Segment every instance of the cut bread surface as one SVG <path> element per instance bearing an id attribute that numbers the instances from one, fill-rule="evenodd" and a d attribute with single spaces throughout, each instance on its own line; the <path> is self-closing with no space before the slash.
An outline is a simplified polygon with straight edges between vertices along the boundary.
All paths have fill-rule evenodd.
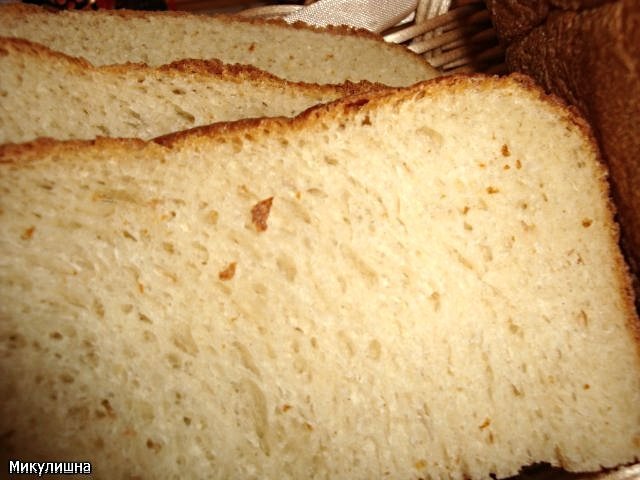
<path id="1" fill-rule="evenodd" d="M 295 119 L 264 119 L 212 126 L 147 142 L 137 140 L 45 141 L 0 147 L 0 365 L 5 375 L 0 399 L 2 445 L 9 454 L 41 458 L 90 457 L 97 477 L 122 478 L 129 475 L 237 478 L 479 478 L 512 476 L 528 463 L 547 462 L 580 472 L 633 461 L 640 456 L 640 356 L 635 315 L 608 197 L 605 173 L 585 124 L 521 78 L 455 77 L 392 92 L 378 92 L 311 109 Z"/>
<path id="2" fill-rule="evenodd" d="M 42 136 L 60 139 L 90 139 L 100 136 L 150 138 L 176 131 L 216 122 L 263 116 L 293 116 L 316 104 L 334 100 L 340 97 L 381 87 L 368 82 L 322 85 L 285 81 L 251 66 L 226 65 L 217 61 L 183 60 L 159 67 L 150 67 L 140 64 L 95 67 L 83 60 L 53 51 L 39 44 L 20 39 L 0 37 L 0 143 L 29 141 Z"/>
<path id="3" fill-rule="evenodd" d="M 141 62 L 151 65 L 160 65 L 186 58 L 217 59 L 225 63 L 250 64 L 288 80 L 312 83 L 329 84 L 366 80 L 394 86 L 404 86 L 438 76 L 438 72 L 419 56 L 398 45 L 387 43 L 379 36 L 363 31 L 355 31 L 345 28 L 318 29 L 300 24 L 290 25 L 283 21 L 253 20 L 234 16 L 190 14 L 183 12 L 89 11 L 67 11 L 51 12 L 37 6 L 20 4 L 0 5 L 0 35 L 23 38 L 40 43 L 70 55 L 85 58 L 95 65 Z"/>

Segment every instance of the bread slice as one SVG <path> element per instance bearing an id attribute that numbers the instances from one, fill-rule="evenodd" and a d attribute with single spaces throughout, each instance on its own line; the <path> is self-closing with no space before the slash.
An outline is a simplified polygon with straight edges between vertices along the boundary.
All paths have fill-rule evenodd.
<path id="1" fill-rule="evenodd" d="M 0 142 L 24 142 L 44 135 L 60 139 L 90 139 L 99 136 L 150 138 L 171 132 L 216 122 L 263 116 L 293 116 L 313 105 L 383 86 L 364 82 L 335 85 L 320 85 L 286 81 L 251 66 L 225 65 L 217 61 L 185 60 L 158 67 L 133 64 L 95 67 L 84 60 L 58 53 L 38 44 L 15 38 L 0 38 Z"/>
<path id="2" fill-rule="evenodd" d="M 529 74 L 545 88 L 580 109 L 592 126 L 611 174 L 612 193 L 617 205 L 622 231 L 622 241 L 629 261 L 638 278 L 637 291 L 640 295 L 640 27 L 640 3 L 636 0 L 619 0 L 595 6 L 603 0 L 575 0 L 566 5 L 559 4 L 567 11 L 557 10 L 520 39 L 505 44 L 507 63 L 510 69 Z M 520 18 L 501 17 L 505 1 L 496 1 L 495 18 L 497 24 L 503 23 L 508 28 Z"/>
<path id="3" fill-rule="evenodd" d="M 40 43 L 73 56 L 84 57 L 95 65 L 137 62 L 159 65 L 186 58 L 210 59 L 215 58 L 225 63 L 251 64 L 288 80 L 326 84 L 365 80 L 394 86 L 407 85 L 437 76 L 438 72 L 422 58 L 401 46 L 385 42 L 380 36 L 364 31 L 355 31 L 345 27 L 320 29 L 299 24 L 291 25 L 285 22 L 249 19 L 236 16 L 209 16 L 179 12 L 93 11 L 67 11 L 51 12 L 40 7 L 30 5 L 10 4 L 0 6 L 0 36 L 20 37 Z"/>
<path id="4" fill-rule="evenodd" d="M 145 142 L 139 140 L 45 141 L 0 147 L 0 327 L 1 351 L 0 440 L 11 458 L 91 460 L 96 478 L 461 478 L 505 477 L 536 461 L 580 471 L 612 466 L 640 458 L 640 354 L 638 325 L 607 192 L 606 173 L 586 124 L 522 77 L 449 77 L 406 89 L 353 97 L 314 108 L 293 119 L 259 119 L 206 127 Z"/>

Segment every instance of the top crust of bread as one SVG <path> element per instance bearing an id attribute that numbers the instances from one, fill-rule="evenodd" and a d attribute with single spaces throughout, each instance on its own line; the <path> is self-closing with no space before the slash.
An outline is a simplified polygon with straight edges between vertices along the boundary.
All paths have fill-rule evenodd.
<path id="1" fill-rule="evenodd" d="M 12 53 L 24 53 L 62 60 L 66 63 L 71 64 L 80 71 L 93 70 L 116 73 L 135 73 L 148 74 L 155 70 L 171 75 L 177 73 L 186 73 L 202 80 L 210 80 L 212 75 L 237 82 L 249 81 L 279 87 L 285 85 L 305 90 L 317 94 L 329 94 L 337 92 L 346 96 L 360 93 L 366 89 L 380 89 L 386 87 L 381 84 L 364 80 L 357 82 L 348 81 L 336 85 L 311 83 L 283 79 L 269 72 L 260 69 L 250 64 L 227 64 L 217 59 L 181 59 L 153 68 L 141 62 L 128 62 L 121 64 L 116 64 L 96 66 L 84 58 L 71 56 L 25 39 L 14 37 L 0 37 L 0 56 Z M 14 5 L 21 7 L 30 7 L 33 5 L 19 4 Z"/>

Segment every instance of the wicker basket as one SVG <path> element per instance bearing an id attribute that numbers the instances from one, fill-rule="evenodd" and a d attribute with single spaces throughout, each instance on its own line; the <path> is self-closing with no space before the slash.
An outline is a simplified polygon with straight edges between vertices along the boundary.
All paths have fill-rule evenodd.
<path id="1" fill-rule="evenodd" d="M 480 72 L 500 74 L 505 72 L 504 61 L 504 51 L 500 46 L 492 26 L 488 11 L 483 0 L 418 0 L 416 10 L 399 23 L 379 32 L 388 41 L 404 45 L 409 49 L 425 57 L 432 65 L 443 73 Z M 268 5 L 244 10 L 238 14 L 245 16 L 267 18 L 284 17 L 304 7 L 304 5 Z"/>

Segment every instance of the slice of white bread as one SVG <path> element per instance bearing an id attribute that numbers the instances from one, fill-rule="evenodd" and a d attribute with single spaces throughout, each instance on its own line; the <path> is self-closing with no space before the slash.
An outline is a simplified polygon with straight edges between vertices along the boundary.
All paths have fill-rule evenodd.
<path id="1" fill-rule="evenodd" d="M 609 200 L 605 173 L 586 123 L 521 77 L 477 77 L 450 77 L 404 89 L 348 98 L 310 110 L 293 119 L 261 119 L 201 128 L 151 141 L 109 139 L 62 142 L 48 140 L 0 147 L 0 371 L 0 442 L 10 458 L 91 460 L 96 478 L 481 478 L 516 474 L 522 465 L 544 461 L 573 470 L 596 470 L 640 458 L 640 357 L 638 325 Z"/>
<path id="2" fill-rule="evenodd" d="M 43 135 L 59 139 L 90 139 L 100 136 L 150 138 L 176 131 L 216 122 L 266 116 L 293 116 L 312 106 L 348 95 L 382 87 L 368 82 L 322 85 L 285 81 L 251 66 L 225 65 L 217 61 L 185 60 L 158 67 L 149 67 L 142 64 L 131 64 L 95 67 L 84 60 L 59 53 L 38 44 L 15 38 L 0 38 L 0 143 L 29 141 Z"/>
<path id="3" fill-rule="evenodd" d="M 217 59 L 225 63 L 250 64 L 288 80 L 326 84 L 365 80 L 396 86 L 407 85 L 437 76 L 438 72 L 421 57 L 398 45 L 387 43 L 380 36 L 364 31 L 356 31 L 343 27 L 316 28 L 300 24 L 291 25 L 283 21 L 249 19 L 236 16 L 190 14 L 183 12 L 90 11 L 62 11 L 52 12 L 36 6 L 19 4 L 0 5 L 0 36 L 20 37 L 43 44 L 70 55 L 85 58 L 95 65 L 137 62 L 159 65 L 186 58 Z"/>

